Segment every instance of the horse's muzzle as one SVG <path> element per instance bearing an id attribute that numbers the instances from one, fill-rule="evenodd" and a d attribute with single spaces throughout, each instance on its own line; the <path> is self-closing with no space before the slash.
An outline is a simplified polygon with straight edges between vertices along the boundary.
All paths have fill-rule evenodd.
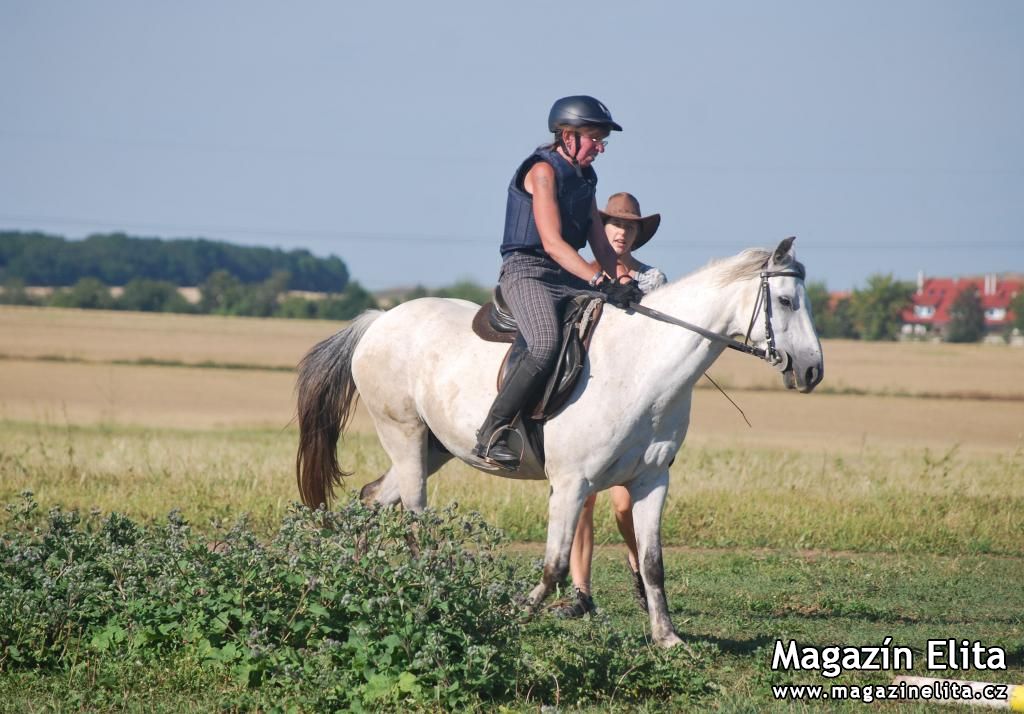
<path id="1" fill-rule="evenodd" d="M 803 384 L 799 390 L 804 393 L 810 393 L 820 383 L 823 377 L 823 364 L 819 362 L 818 364 L 808 367 L 805 372 Z"/>
<path id="2" fill-rule="evenodd" d="M 787 389 L 796 389 L 802 393 L 810 393 L 820 383 L 823 377 L 823 364 L 820 362 L 806 368 L 801 375 L 797 372 L 792 355 L 785 353 L 786 364 L 782 372 L 784 384 Z"/>

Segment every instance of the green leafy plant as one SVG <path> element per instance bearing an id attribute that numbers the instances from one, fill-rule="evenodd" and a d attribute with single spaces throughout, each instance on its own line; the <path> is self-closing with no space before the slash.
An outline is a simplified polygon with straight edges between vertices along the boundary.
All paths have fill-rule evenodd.
<path id="1" fill-rule="evenodd" d="M 174 512 L 161 523 L 145 526 L 115 513 L 104 518 L 53 509 L 41 525 L 35 501 L 29 495 L 7 508 L 9 527 L 0 544 L 0 670 L 61 671 L 79 656 L 156 661 L 175 655 L 198 659 L 206 668 L 225 673 L 245 687 L 272 687 L 317 708 L 398 706 L 402 703 L 453 707 L 506 694 L 515 678 L 521 622 L 516 597 L 526 587 L 515 567 L 495 550 L 501 535 L 476 516 L 458 514 L 455 508 L 416 515 L 394 509 L 370 508 L 353 499 L 338 511 L 310 511 L 295 506 L 269 544 L 261 542 L 244 521 L 216 530 L 214 539 L 198 533 Z"/>
<path id="2" fill-rule="evenodd" d="M 657 700 L 682 704 L 702 697 L 714 688 L 705 668 L 713 647 L 696 654 L 689 646 L 665 653 L 636 635 L 624 636 L 603 616 L 566 624 L 545 614 L 527 619 L 519 599 L 537 573 L 501 551 L 502 535 L 475 514 L 461 514 L 456 506 L 420 514 L 365 505 L 353 498 L 335 512 L 292 507 L 271 539 L 260 538 L 244 520 L 200 532 L 174 511 L 158 523 L 142 524 L 116 513 L 83 515 L 54 508 L 44 515 L 29 492 L 7 508 L 7 522 L 0 543 L 0 676 L 79 674 L 83 660 L 92 672 L 114 677 L 166 672 L 172 662 L 226 688 L 222 703 L 229 707 L 258 708 L 285 700 L 300 709 L 461 709 L 482 707 L 485 702 L 606 703 Z M 87 695 L 98 706 L 103 696 Z"/>

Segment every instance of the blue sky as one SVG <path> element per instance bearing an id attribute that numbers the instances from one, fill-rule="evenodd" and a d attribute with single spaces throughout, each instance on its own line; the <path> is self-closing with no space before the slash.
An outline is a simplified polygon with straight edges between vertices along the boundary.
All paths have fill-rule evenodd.
<path id="1" fill-rule="evenodd" d="M 676 277 L 714 258 L 797 234 L 797 250 L 811 275 L 836 290 L 853 288 L 878 271 L 912 279 L 919 269 L 934 275 L 1024 270 L 1024 2 L 1007 1 L 753 1 L 636 3 L 336 2 L 68 2 L 0 0 L 0 229 L 39 229 L 72 237 L 114 230 L 163 237 L 209 237 L 245 244 L 299 247 L 344 258 L 354 277 L 372 289 L 411 284 L 442 285 L 464 277 L 491 284 L 497 277 L 506 185 L 518 162 L 546 138 L 546 114 L 554 98 L 585 92 L 600 97 L 624 127 L 597 163 L 600 201 L 621 189 L 636 193 L 645 212 L 662 212 L 662 229 L 637 256 Z"/>

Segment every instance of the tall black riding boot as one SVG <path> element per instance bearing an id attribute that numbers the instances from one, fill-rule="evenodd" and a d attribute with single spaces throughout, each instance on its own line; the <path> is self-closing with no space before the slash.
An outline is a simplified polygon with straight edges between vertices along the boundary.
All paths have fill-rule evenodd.
<path id="1" fill-rule="evenodd" d="M 488 465 L 511 471 L 517 470 L 520 464 L 521 454 L 508 445 L 508 436 L 512 422 L 529 401 L 543 387 L 549 371 L 528 353 L 518 361 L 504 382 L 483 424 L 477 433 L 477 443 L 472 453 Z"/>

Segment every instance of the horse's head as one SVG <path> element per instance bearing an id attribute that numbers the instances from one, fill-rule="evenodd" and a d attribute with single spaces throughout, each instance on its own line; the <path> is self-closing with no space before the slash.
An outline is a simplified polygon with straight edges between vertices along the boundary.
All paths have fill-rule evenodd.
<path id="1" fill-rule="evenodd" d="M 773 346 L 778 359 L 773 364 L 782 373 L 785 386 L 806 393 L 812 391 L 823 378 L 823 356 L 820 342 L 813 323 L 811 308 L 804 282 L 805 273 L 803 265 L 796 260 L 792 244 L 795 238 L 791 237 L 783 240 L 769 257 L 760 280 L 761 313 L 755 315 L 751 337 L 764 345 L 770 350 Z"/>

